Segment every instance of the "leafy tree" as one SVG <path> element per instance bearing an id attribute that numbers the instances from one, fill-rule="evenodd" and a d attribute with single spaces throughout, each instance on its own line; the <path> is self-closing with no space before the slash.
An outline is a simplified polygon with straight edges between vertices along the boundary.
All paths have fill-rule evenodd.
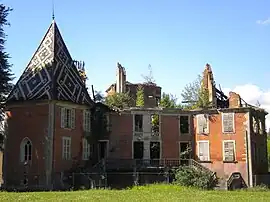
<path id="1" fill-rule="evenodd" d="M 200 75 L 198 75 L 197 79 L 190 83 L 185 86 L 184 89 L 181 94 L 183 101 L 186 102 L 185 109 L 205 108 L 210 106 L 208 93 L 207 89 L 203 88 L 202 83 L 202 76 Z"/>
<path id="2" fill-rule="evenodd" d="M 142 86 L 140 84 L 137 89 L 136 98 L 136 106 L 141 107 L 145 106 L 144 105 L 144 91 Z"/>
<path id="3" fill-rule="evenodd" d="M 131 106 L 132 102 L 131 102 L 132 100 L 128 93 L 115 93 L 111 95 L 108 95 L 105 99 L 105 104 L 109 106 L 111 108 L 117 108 L 121 109 L 126 108 Z"/>
<path id="4" fill-rule="evenodd" d="M 10 70 L 11 65 L 8 61 L 9 57 L 8 53 L 5 52 L 5 48 L 4 48 L 6 40 L 6 35 L 4 32 L 4 26 L 10 25 L 9 24 L 7 20 L 7 17 L 9 13 L 12 9 L 9 8 L 2 4 L 0 4 L 0 103 L 6 102 L 5 101 L 13 86 L 11 82 L 13 79 L 13 75 L 11 72 L 11 68 Z"/>
<path id="5" fill-rule="evenodd" d="M 159 106 L 166 108 L 181 108 L 181 105 L 178 105 L 177 102 L 177 98 L 171 94 L 167 94 L 164 92 L 163 91 L 162 97 L 160 101 Z"/>

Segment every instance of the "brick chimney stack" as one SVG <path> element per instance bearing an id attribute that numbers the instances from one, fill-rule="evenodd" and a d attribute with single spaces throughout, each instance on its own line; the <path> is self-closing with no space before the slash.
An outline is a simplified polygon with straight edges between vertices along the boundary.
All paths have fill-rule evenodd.
<path id="1" fill-rule="evenodd" d="M 237 108 L 242 107 L 241 99 L 240 95 L 234 92 L 229 92 L 229 108 Z"/>
<path id="2" fill-rule="evenodd" d="M 77 69 L 84 84 L 85 85 L 86 85 L 87 75 L 86 77 L 85 67 L 85 63 L 81 61 L 74 61 L 74 65 L 75 65 Z"/>
<path id="3" fill-rule="evenodd" d="M 204 69 L 203 75 L 202 84 L 204 88 L 208 90 L 209 96 L 209 102 L 213 104 L 212 105 L 213 107 L 217 107 L 217 104 L 216 91 L 214 79 L 212 71 L 210 64 L 207 63 L 205 66 L 205 71 Z"/>
<path id="4" fill-rule="evenodd" d="M 126 72 L 124 67 L 119 63 L 117 63 L 116 81 L 116 92 L 119 93 L 125 93 L 126 89 L 125 86 L 126 88 Z"/>

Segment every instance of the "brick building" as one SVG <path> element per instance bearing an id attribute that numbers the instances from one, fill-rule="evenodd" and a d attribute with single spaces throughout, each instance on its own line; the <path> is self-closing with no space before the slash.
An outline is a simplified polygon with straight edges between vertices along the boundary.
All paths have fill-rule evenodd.
<path id="1" fill-rule="evenodd" d="M 71 168 L 75 163 L 83 165 L 91 158 L 96 158 L 98 163 L 92 168 L 97 168 L 102 165 L 100 172 L 108 172 L 114 168 L 129 167 L 133 171 L 139 161 L 144 168 L 153 167 L 179 166 L 183 159 L 193 159 L 189 162 L 201 169 L 215 173 L 226 182 L 234 181 L 233 173 L 240 173 L 241 178 L 248 187 L 261 180 L 260 176 L 265 176 L 267 172 L 267 159 L 265 121 L 266 112 L 261 109 L 247 105 L 238 94 L 231 92 L 229 98 L 215 87 L 213 75 L 210 65 L 206 66 L 203 76 L 203 86 L 209 91 L 209 100 L 212 104 L 211 108 L 188 111 L 177 109 L 162 109 L 151 103 L 144 108 L 131 108 L 105 114 L 109 135 L 101 137 L 90 145 L 85 139 L 86 135 L 92 135 L 91 120 L 91 109 L 98 106 L 91 99 L 85 86 L 85 74 L 82 78 L 76 64 L 72 59 L 64 42 L 55 21 L 53 21 L 39 47 L 9 96 L 6 104 L 8 129 L 5 143 L 4 166 L 4 181 L 6 186 L 38 185 L 44 188 L 55 188 L 57 184 L 63 185 L 63 172 Z M 121 75 L 116 83 L 108 92 L 126 92 L 126 88 L 131 86 L 125 81 L 126 74 L 123 67 L 118 64 L 118 70 Z M 159 99 L 161 88 L 154 85 L 154 90 L 149 90 L 150 96 Z M 98 153 L 93 153 L 93 147 L 97 148 Z M 135 89 L 136 85 L 131 84 Z"/>
<path id="2" fill-rule="evenodd" d="M 136 106 L 136 98 L 137 98 L 136 94 L 139 86 L 143 87 L 144 95 L 144 106 L 147 107 L 154 107 L 158 106 L 158 104 L 161 98 L 161 87 L 156 85 L 155 83 L 132 83 L 126 80 L 126 71 L 124 67 L 121 64 L 117 63 L 116 82 L 117 83 L 112 84 L 106 91 L 107 95 L 111 95 L 115 93 L 128 93 L 131 98 L 131 104 L 132 106 Z"/>
<path id="3" fill-rule="evenodd" d="M 94 106 L 77 68 L 73 61 L 65 44 L 54 19 L 35 53 L 10 94 L 6 106 L 7 114 L 8 132 L 5 144 L 4 167 L 4 180 L 6 186 L 18 186 L 26 184 L 42 185 L 44 187 L 50 188 L 53 182 L 57 178 L 54 174 L 70 168 L 75 160 L 84 160 L 88 158 L 78 158 L 81 154 L 82 146 L 84 151 L 88 152 L 89 144 L 83 139 L 85 132 L 89 130 L 90 109 Z"/>

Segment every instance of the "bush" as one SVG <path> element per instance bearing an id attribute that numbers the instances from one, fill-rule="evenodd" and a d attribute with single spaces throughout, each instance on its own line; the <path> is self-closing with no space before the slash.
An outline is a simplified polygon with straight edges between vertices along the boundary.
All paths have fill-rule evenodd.
<path id="1" fill-rule="evenodd" d="M 212 175 L 211 173 L 207 173 L 198 169 L 194 167 L 186 166 L 181 166 L 183 167 L 179 167 L 175 172 L 175 183 L 182 186 L 194 187 L 202 189 L 212 189 L 216 186 L 217 182 L 217 180 L 214 180 Z"/>

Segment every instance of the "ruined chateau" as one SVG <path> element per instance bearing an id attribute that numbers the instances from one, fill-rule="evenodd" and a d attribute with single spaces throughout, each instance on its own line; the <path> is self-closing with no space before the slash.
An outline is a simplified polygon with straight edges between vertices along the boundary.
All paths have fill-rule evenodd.
<path id="1" fill-rule="evenodd" d="M 267 138 L 265 130 L 265 117 L 267 112 L 262 109 L 249 105 L 242 100 L 240 95 L 230 91 L 229 96 L 224 95 L 215 85 L 212 69 L 209 63 L 205 66 L 202 85 L 207 89 L 212 107 L 205 109 L 187 110 L 162 108 L 158 106 L 161 95 L 161 86 L 145 84 L 145 107 L 133 107 L 120 110 L 112 110 L 100 103 L 93 102 L 85 86 L 85 76 L 83 72 L 83 65 L 74 62 L 67 48 L 55 21 L 53 21 L 35 53 L 10 94 L 6 106 L 6 122 L 8 126 L 6 134 L 3 171 L 5 187 L 38 187 L 44 189 L 64 189 L 67 185 L 69 177 L 73 183 L 78 176 L 92 186 L 99 184 L 109 187 L 116 183 L 148 183 L 156 181 L 161 178 L 171 169 L 186 164 L 210 173 L 216 178 L 227 188 L 236 184 L 246 187 L 251 187 L 261 183 L 269 183 L 267 155 Z M 118 64 L 116 82 L 105 91 L 109 94 L 116 92 L 127 92 L 135 99 L 137 86 L 142 84 L 135 84 L 127 81 L 125 68 Z M 106 121 L 106 135 L 93 134 L 93 114 L 103 110 Z M 88 174 L 78 170 L 79 175 L 66 172 L 74 167 L 88 167 Z M 141 174 L 151 171 L 159 175 Z"/>

